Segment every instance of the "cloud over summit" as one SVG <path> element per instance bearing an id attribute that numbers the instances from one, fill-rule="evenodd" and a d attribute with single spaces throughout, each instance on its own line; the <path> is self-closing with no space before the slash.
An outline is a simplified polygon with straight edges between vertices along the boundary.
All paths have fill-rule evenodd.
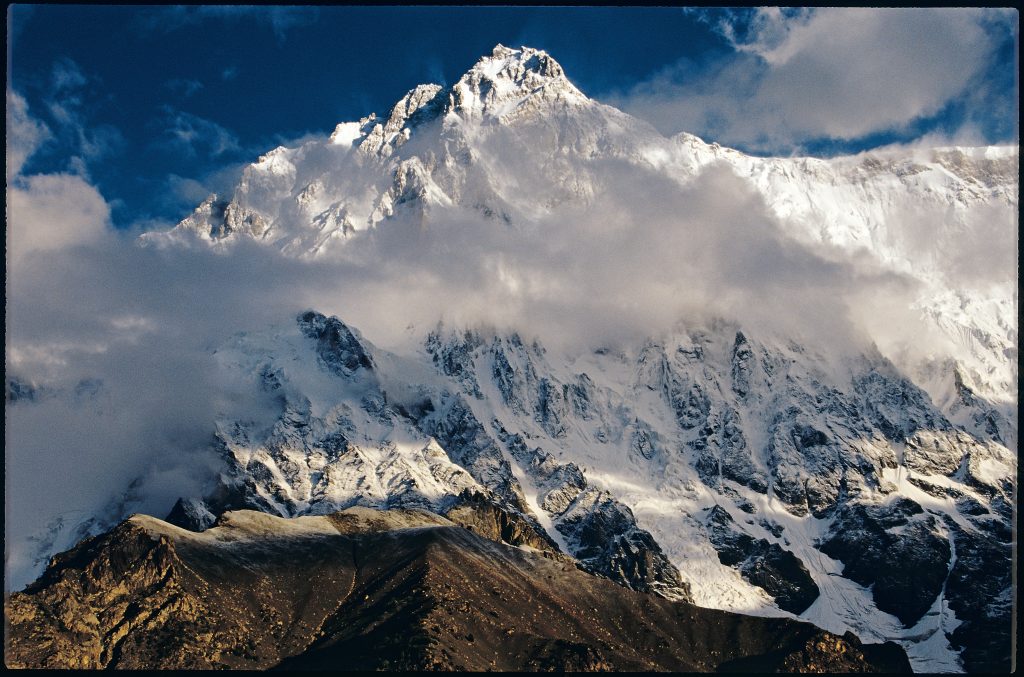
<path id="1" fill-rule="evenodd" d="M 719 30 L 735 51 L 709 67 L 684 59 L 610 101 L 650 121 L 667 133 L 687 131 L 727 144 L 774 151 L 822 138 L 849 140 L 904 129 L 923 118 L 935 116 L 967 94 L 975 98 L 992 85 L 983 77 L 990 68 L 1001 72 L 1015 68 L 1014 62 L 1001 62 L 1008 44 L 1012 46 L 1018 29 L 1016 13 L 1001 10 L 983 9 L 816 8 L 800 9 L 760 8 L 739 13 L 709 11 L 705 19 Z"/>

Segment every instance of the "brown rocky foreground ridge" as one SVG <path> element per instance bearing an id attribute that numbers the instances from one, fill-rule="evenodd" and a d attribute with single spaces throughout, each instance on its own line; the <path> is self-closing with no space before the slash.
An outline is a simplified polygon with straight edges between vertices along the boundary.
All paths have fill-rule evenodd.
<path id="1" fill-rule="evenodd" d="M 353 508 L 330 515 L 284 519 L 252 511 L 226 512 L 213 528 L 198 534 L 145 515 L 135 515 L 110 531 L 57 556 L 38 581 L 6 599 L 5 665 L 22 668 L 184 668 L 385 670 L 590 670 L 911 672 L 905 653 L 896 644 L 866 645 L 850 634 L 840 637 L 803 622 L 729 614 L 630 590 L 580 570 L 571 559 L 557 553 L 498 542 L 440 516 L 420 511 Z"/>

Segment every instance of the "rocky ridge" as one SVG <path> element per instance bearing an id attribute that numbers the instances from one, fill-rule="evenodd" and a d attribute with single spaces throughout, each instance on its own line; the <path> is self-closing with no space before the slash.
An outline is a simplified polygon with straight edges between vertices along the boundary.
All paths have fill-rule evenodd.
<path id="1" fill-rule="evenodd" d="M 894 644 L 862 644 L 854 635 L 837 636 L 805 623 L 768 620 L 703 609 L 628 590 L 582 572 L 555 555 L 495 543 L 436 515 L 414 510 L 379 511 L 355 508 L 325 516 L 283 519 L 248 511 L 225 513 L 213 528 L 197 535 L 147 516 L 135 515 L 115 529 L 55 558 L 40 581 L 4 600 L 8 626 L 5 659 L 9 668 L 204 669 L 283 669 L 630 670 L 710 671 L 734 668 L 883 672 L 910 672 L 906 657 Z"/>

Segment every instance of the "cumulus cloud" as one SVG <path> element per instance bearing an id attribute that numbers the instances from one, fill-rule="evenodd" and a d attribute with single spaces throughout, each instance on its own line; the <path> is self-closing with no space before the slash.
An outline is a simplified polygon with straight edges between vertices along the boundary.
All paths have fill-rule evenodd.
<path id="1" fill-rule="evenodd" d="M 237 331 L 261 329 L 292 315 L 297 300 L 286 296 L 296 290 L 300 277 L 293 267 L 255 246 L 230 258 L 203 251 L 162 252 L 144 248 L 109 227 L 105 202 L 80 177 L 40 176 L 25 178 L 25 187 L 10 192 L 6 376 L 35 391 L 34 398 L 7 405 L 7 539 L 10 551 L 19 553 L 7 582 L 18 586 L 39 572 L 29 539 L 45 533 L 61 519 L 73 524 L 89 515 L 114 520 L 135 511 L 164 516 L 179 495 L 199 495 L 208 490 L 220 467 L 209 446 L 217 415 L 252 415 L 235 409 L 238 387 L 215 364 L 213 351 Z M 134 482 L 133 499 L 118 505 L 118 501 Z M 65 540 L 54 546 L 59 550 L 72 544 Z"/>
<path id="2" fill-rule="evenodd" d="M 562 208 L 549 217 L 511 227 L 497 219 L 482 219 L 478 213 L 434 210 L 425 229 L 415 220 L 394 222 L 346 244 L 343 263 L 320 263 L 319 290 L 310 294 L 315 306 L 351 322 L 377 343 L 402 342 L 407 324 L 425 330 L 441 319 L 454 326 L 481 323 L 501 328 L 520 328 L 555 349 L 618 344 L 670 331 L 681 320 L 694 327 L 721 317 L 739 320 L 747 329 L 855 350 L 869 345 L 869 339 L 848 321 L 849 288 L 908 298 L 915 288 L 911 281 L 877 268 L 850 265 L 839 252 L 813 249 L 788 236 L 757 193 L 725 167 L 712 167 L 686 187 L 666 178 L 613 163 L 594 169 L 599 189 L 590 205 Z"/>
<path id="3" fill-rule="evenodd" d="M 1016 39 L 1016 13 L 986 9 L 827 8 L 796 10 L 760 8 L 745 16 L 729 13 L 714 23 L 735 50 L 732 56 L 708 65 L 683 60 L 622 95 L 614 96 L 610 102 L 651 121 L 665 133 L 687 131 L 725 143 L 773 151 L 821 138 L 848 140 L 882 132 L 901 130 L 916 120 L 937 114 L 967 91 L 977 92 L 987 86 L 982 77 L 990 67 L 1014 68 L 1014 63 L 994 64 L 995 55 L 1006 41 Z"/>
<path id="4" fill-rule="evenodd" d="M 80 176 L 66 174 L 29 176 L 7 187 L 9 226 L 7 233 L 8 258 L 12 273 L 17 270 L 22 260 L 31 253 L 61 250 L 80 245 L 95 243 L 109 235 L 109 207 L 97 190 Z"/>
<path id="5" fill-rule="evenodd" d="M 91 515 L 102 515 L 136 480 L 137 499 L 114 508 L 164 514 L 179 492 L 201 491 L 215 471 L 216 460 L 208 454 L 211 413 L 226 407 L 217 398 L 230 391 L 230 384 L 211 382 L 210 348 L 225 337 L 193 315 L 195 309 L 211 305 L 229 313 L 228 323 L 243 328 L 247 319 L 230 311 L 247 307 L 231 283 L 223 294 L 211 296 L 207 283 L 218 284 L 204 269 L 216 263 L 199 255 L 192 270 L 186 261 L 173 262 L 137 248 L 133 236 L 113 230 L 109 204 L 86 176 L 78 174 L 22 175 L 25 160 L 46 136 L 46 128 L 30 116 L 21 96 L 8 90 L 8 127 L 6 373 L 30 397 L 6 408 L 7 549 L 9 584 L 22 585 L 39 570 L 31 540 L 62 521 L 72 525 Z M 255 294 L 274 295 L 253 279 Z M 50 546 L 61 550 L 73 543 L 65 541 Z M 70 75 L 60 81 L 75 86 Z"/>

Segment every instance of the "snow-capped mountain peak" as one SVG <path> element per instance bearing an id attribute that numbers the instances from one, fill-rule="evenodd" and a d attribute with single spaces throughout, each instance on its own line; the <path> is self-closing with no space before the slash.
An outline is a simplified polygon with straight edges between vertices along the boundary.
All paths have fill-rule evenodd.
<path id="1" fill-rule="evenodd" d="M 331 144 L 349 147 L 356 146 L 367 155 L 386 156 L 408 139 L 417 125 L 442 117 L 452 116 L 465 120 L 509 122 L 523 115 L 536 112 L 545 104 L 580 105 L 591 101 L 566 78 L 563 68 L 546 52 L 528 47 L 514 49 L 498 44 L 490 56 L 484 56 L 449 89 L 433 83 L 417 85 L 398 101 L 383 119 L 372 114 L 356 122 L 339 123 L 330 137 Z"/>
<path id="2" fill-rule="evenodd" d="M 800 248 L 814 252 L 818 283 L 846 275 L 900 290 L 899 309 L 862 303 L 876 317 L 848 317 L 877 344 L 848 371 L 818 368 L 846 349 L 759 329 L 739 311 L 720 325 L 594 352 L 576 344 L 564 354 L 521 339 L 535 330 L 528 323 L 481 332 L 460 324 L 426 336 L 409 355 L 378 350 L 339 320 L 306 313 L 299 330 L 234 346 L 244 371 L 282 398 L 280 420 L 269 433 L 226 419 L 218 430 L 219 451 L 232 469 L 227 495 L 249 507 L 290 515 L 351 505 L 419 504 L 446 511 L 475 495 L 497 502 L 506 519 L 619 582 L 726 608 L 797 614 L 833 630 L 851 629 L 904 643 L 918 668 L 949 670 L 987 660 L 988 617 L 1004 619 L 1002 601 L 986 607 L 959 586 L 969 568 L 992 562 L 978 579 L 1000 597 L 1008 586 L 1010 498 L 1016 469 L 1017 295 L 1005 263 L 976 270 L 981 232 L 1004 240 L 1018 209 L 1018 148 L 885 149 L 838 158 L 759 158 L 684 133 L 667 139 L 642 121 L 586 97 L 545 51 L 498 46 L 449 87 L 425 83 L 406 92 L 387 113 L 337 125 L 330 137 L 270 151 L 246 169 L 230 197 L 211 196 L 173 231 L 143 236 L 146 243 L 169 244 L 193 237 L 224 252 L 248 238 L 294 257 L 409 256 L 410 242 L 451 252 L 423 276 L 460 277 L 460 267 L 482 266 L 519 300 L 537 256 L 591 271 L 619 266 L 616 248 L 589 248 L 590 258 L 570 252 L 604 229 L 618 229 L 649 249 L 663 245 L 678 257 L 649 278 L 682 296 L 690 292 L 666 268 L 696 265 L 711 226 L 732 218 L 748 225 L 732 234 L 739 240 L 771 227 L 771 246 L 787 250 L 774 271 L 787 275 L 801 267 Z M 596 278 L 589 272 L 558 286 L 542 281 L 542 304 Z M 904 330 L 887 347 L 888 323 L 921 326 L 908 348 Z M 462 228 L 488 245 L 466 253 L 457 250 Z M 653 215 L 659 227 L 690 234 L 667 240 L 642 222 Z M 742 268 L 744 262 L 712 250 L 722 267 Z M 907 572 L 916 568 L 929 574 L 919 585 Z M 722 188 L 729 197 L 703 200 Z M 730 212 L 734 195 L 744 208 Z"/>
<path id="3" fill-rule="evenodd" d="M 640 120 L 586 97 L 566 76 L 562 67 L 542 49 L 498 47 L 475 63 L 454 85 L 421 84 L 404 94 L 383 118 L 371 114 L 358 121 L 339 124 L 328 138 L 272 150 L 247 167 L 230 197 L 211 196 L 170 232 L 144 234 L 144 243 L 171 243 L 195 236 L 221 248 L 240 238 L 252 238 L 296 257 L 331 257 L 356 234 L 404 218 L 420 229 L 429 229 L 433 209 L 452 210 L 463 221 L 481 219 L 512 225 L 531 224 L 618 190 L 623 169 L 642 178 L 653 173 L 682 187 L 690 186 L 711 167 L 723 167 L 760 195 L 789 238 L 813 248 L 826 248 L 835 256 L 870 258 L 877 270 L 912 279 L 922 290 L 913 307 L 957 350 L 964 384 L 991 402 L 1014 403 L 1016 386 L 1016 299 L 1013 281 L 996 279 L 991 288 L 968 292 L 950 287 L 945 261 L 959 262 L 965 248 L 975 247 L 973 214 L 985 212 L 980 227 L 1014 218 L 1018 197 L 1016 148 L 890 150 L 829 159 L 752 157 L 684 133 L 667 139 Z M 935 400 L 947 398 L 953 381 L 941 374 L 916 373 Z M 1016 438 L 1010 429 L 1002 439 Z M 611 162 L 621 169 L 606 171 Z"/>
<path id="4" fill-rule="evenodd" d="M 590 100 L 566 78 L 561 66 L 547 52 L 527 47 L 512 49 L 498 44 L 490 55 L 482 58 L 452 87 L 449 102 L 450 110 L 466 117 L 496 118 L 501 120 L 535 110 L 545 102 L 557 102 L 579 105 Z"/>

